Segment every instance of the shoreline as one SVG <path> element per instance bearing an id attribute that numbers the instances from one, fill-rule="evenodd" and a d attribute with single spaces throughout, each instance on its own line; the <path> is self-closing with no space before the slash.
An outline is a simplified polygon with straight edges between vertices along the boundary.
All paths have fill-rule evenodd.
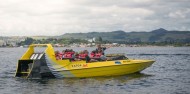
<path id="1" fill-rule="evenodd" d="M 190 47 L 190 46 L 181 46 L 167 45 L 163 45 L 165 46 L 161 45 L 163 46 L 153 45 L 127 45 L 123 46 L 122 44 L 122 46 L 118 45 L 113 45 L 115 46 L 108 46 L 111 47 L 154 47 L 152 48 L 157 47 Z M 76 47 L 80 48 L 93 47 L 97 47 L 95 46 L 85 46 L 87 45 L 77 46 L 70 45 L 64 46 L 54 46 L 56 45 L 52 46 L 56 48 L 57 47 L 65 47 L 78 48 Z M 0 45 L 0 48 L 27 48 L 30 46 L 7 46 L 1 47 Z M 103 43 L 102 45 L 106 47 L 108 45 L 105 46 Z"/>

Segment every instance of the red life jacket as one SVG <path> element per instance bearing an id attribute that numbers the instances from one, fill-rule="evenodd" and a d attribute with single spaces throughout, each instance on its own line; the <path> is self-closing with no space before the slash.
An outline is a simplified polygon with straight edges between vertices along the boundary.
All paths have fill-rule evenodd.
<path id="1" fill-rule="evenodd" d="M 95 53 L 91 53 L 90 56 L 90 58 L 94 58 L 95 57 Z"/>
<path id="2" fill-rule="evenodd" d="M 81 59 L 85 59 L 87 55 L 88 57 L 88 54 L 79 54 L 79 58 Z"/>
<path id="3" fill-rule="evenodd" d="M 59 54 L 55 54 L 56 59 L 58 60 L 62 59 L 62 55 L 64 54 L 61 53 L 57 53 Z"/>
<path id="4" fill-rule="evenodd" d="M 100 58 L 102 54 L 103 53 L 96 53 L 95 56 L 96 58 Z"/>
<path id="5" fill-rule="evenodd" d="M 64 57 L 65 58 L 72 58 L 72 55 L 75 53 L 73 52 L 65 52 Z"/>
<path id="6" fill-rule="evenodd" d="M 62 53 L 61 53 L 58 54 L 61 59 L 63 55 Z"/>
<path id="7" fill-rule="evenodd" d="M 79 58 L 79 54 L 76 54 L 75 57 L 76 58 L 78 59 Z"/>
<path id="8" fill-rule="evenodd" d="M 90 58 L 92 58 L 96 59 L 101 57 L 102 53 L 91 53 L 90 56 Z"/>

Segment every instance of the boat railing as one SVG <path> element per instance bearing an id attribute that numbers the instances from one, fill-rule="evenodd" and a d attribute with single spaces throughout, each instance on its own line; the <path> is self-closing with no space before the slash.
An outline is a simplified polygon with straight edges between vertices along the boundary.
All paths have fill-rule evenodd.
<path id="1" fill-rule="evenodd" d="M 55 59 L 55 55 L 54 50 L 51 44 L 31 44 L 28 49 L 25 53 L 20 59 L 21 60 L 26 60 L 30 59 L 30 58 L 35 51 L 34 48 L 37 47 L 46 47 L 45 51 L 44 51 L 48 56 L 49 58 L 54 59 Z"/>

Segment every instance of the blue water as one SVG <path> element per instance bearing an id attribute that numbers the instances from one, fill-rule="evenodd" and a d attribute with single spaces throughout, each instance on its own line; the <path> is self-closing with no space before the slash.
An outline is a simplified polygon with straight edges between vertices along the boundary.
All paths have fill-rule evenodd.
<path id="1" fill-rule="evenodd" d="M 32 80 L 19 78 L 15 78 L 14 75 L 17 65 L 17 61 L 28 48 L 0 48 L 0 94 L 190 94 L 190 48 L 186 47 L 120 47 L 113 48 L 107 49 L 105 53 L 125 53 L 129 58 L 134 59 L 151 59 L 156 61 L 152 66 L 139 73 L 129 75 L 110 77 L 104 77 L 86 78 L 78 79 L 80 78 L 66 79 L 34 79 Z M 92 50 L 95 48 L 72 48 L 76 51 L 80 51 L 84 49 Z M 65 48 L 54 48 L 60 51 Z M 39 48 L 35 49 L 40 51 L 43 49 Z"/>

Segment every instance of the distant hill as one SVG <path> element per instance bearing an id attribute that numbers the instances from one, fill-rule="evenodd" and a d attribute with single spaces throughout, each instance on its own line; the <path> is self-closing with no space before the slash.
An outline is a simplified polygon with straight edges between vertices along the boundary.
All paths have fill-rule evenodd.
<path id="1" fill-rule="evenodd" d="M 101 37 L 104 41 L 119 42 L 126 43 L 126 42 L 130 43 L 141 42 L 175 42 L 190 43 L 190 31 L 169 31 L 162 28 L 147 32 L 126 32 L 121 30 L 109 32 L 98 32 L 80 33 L 67 33 L 63 35 L 57 37 L 62 38 L 66 38 L 83 39 L 89 39 Z"/>
<path id="2" fill-rule="evenodd" d="M 0 36 L 0 47 L 2 44 L 19 45 L 26 45 L 32 42 L 35 43 L 50 43 L 54 44 L 58 43 L 63 44 L 82 43 L 86 43 L 89 42 L 86 40 L 90 40 L 91 41 L 95 38 L 103 43 L 115 43 L 134 44 L 142 44 L 148 45 L 146 44 L 155 45 L 166 45 L 185 46 L 190 46 L 190 31 L 169 31 L 162 28 L 154 30 L 148 32 L 142 31 L 144 32 L 127 32 L 120 30 L 109 32 L 98 32 L 80 33 L 68 33 L 58 36 L 12 36 L 6 37 Z"/>

